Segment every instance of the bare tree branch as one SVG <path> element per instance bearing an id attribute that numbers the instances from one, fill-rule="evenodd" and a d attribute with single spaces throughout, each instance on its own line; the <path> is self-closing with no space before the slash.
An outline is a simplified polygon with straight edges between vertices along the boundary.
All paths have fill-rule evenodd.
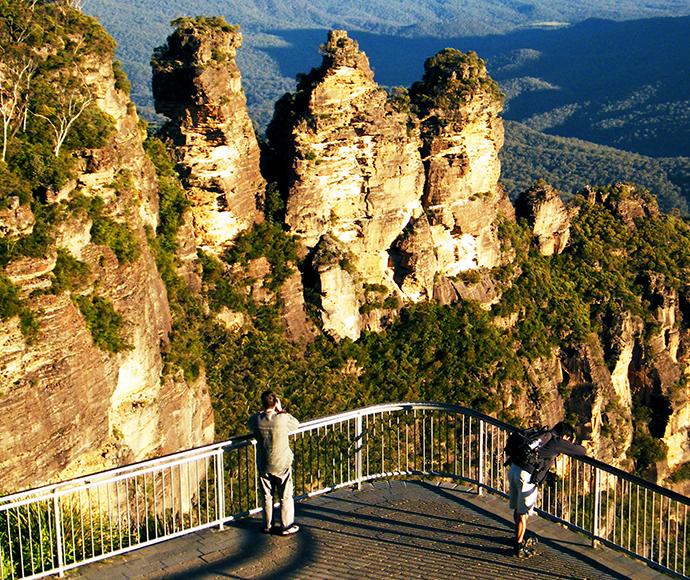
<path id="1" fill-rule="evenodd" d="M 87 95 L 73 90 L 66 89 L 59 92 L 57 100 L 55 104 L 54 111 L 49 115 L 33 112 L 34 116 L 41 118 L 48 122 L 52 129 L 55 137 L 55 145 L 53 151 L 56 157 L 58 157 L 62 146 L 73 124 L 95 99 L 87 88 Z"/>
<path id="2" fill-rule="evenodd" d="M 28 106 L 28 92 L 32 77 L 37 65 L 31 57 L 25 55 L 12 59 L 7 55 L 3 55 L 4 58 L 0 59 L 0 115 L 2 122 L 2 152 L 0 158 L 4 163 L 6 158 L 9 142 L 21 125 L 26 116 L 26 110 Z"/>

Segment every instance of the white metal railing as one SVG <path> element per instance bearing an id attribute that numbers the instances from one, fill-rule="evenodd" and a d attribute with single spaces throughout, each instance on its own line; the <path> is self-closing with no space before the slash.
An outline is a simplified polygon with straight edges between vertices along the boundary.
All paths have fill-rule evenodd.
<path id="1" fill-rule="evenodd" d="M 76 567 L 205 528 L 222 526 L 229 521 L 259 511 L 254 440 L 243 437 L 0 498 L 0 579 L 28 579 L 63 573 Z M 503 451 L 507 436 L 515 427 L 457 405 L 417 402 L 378 405 L 301 423 L 293 437 L 295 496 L 299 499 L 372 480 L 396 477 L 427 477 L 450 478 L 476 485 L 479 493 L 486 490 L 506 496 L 508 486 Z M 689 499 L 592 459 L 560 457 L 557 463 L 558 482 L 542 488 L 540 512 L 598 541 L 636 557 L 675 576 L 687 579 Z"/>

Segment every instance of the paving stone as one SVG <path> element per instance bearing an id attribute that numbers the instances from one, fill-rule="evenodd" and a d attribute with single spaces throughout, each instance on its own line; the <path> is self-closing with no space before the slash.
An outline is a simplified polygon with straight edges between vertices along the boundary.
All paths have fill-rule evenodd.
<path id="1" fill-rule="evenodd" d="M 467 487 L 450 482 L 391 481 L 363 485 L 361 490 L 341 490 L 297 503 L 296 513 L 301 530 L 291 537 L 259 534 L 260 518 L 256 516 L 230 523 L 224 530 L 209 529 L 70 572 L 67 577 L 82 580 L 204 580 L 270 578 L 305 580 L 386 578 L 391 580 L 415 578 L 471 578 L 479 580 L 540 579 L 601 580 L 650 580 L 660 575 L 642 563 L 605 548 L 593 549 L 586 539 L 540 517 L 530 518 L 530 529 L 540 535 L 539 555 L 524 561 L 511 557 L 512 517 L 503 498 L 486 494 L 479 496 Z"/>

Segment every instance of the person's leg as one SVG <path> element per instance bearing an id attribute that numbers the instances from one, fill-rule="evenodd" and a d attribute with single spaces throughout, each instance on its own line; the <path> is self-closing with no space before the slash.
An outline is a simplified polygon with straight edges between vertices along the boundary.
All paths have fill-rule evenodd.
<path id="1" fill-rule="evenodd" d="M 520 514 L 516 509 L 514 513 L 515 529 L 515 538 L 516 544 L 522 544 L 524 541 L 525 535 L 527 528 L 527 522 L 529 517 L 529 513 Z"/>
<path id="2" fill-rule="evenodd" d="M 259 473 L 260 494 L 260 498 L 262 510 L 263 526 L 263 531 L 266 532 L 270 531 L 273 517 L 273 487 L 272 476 L 266 473 Z"/>
<path id="3" fill-rule="evenodd" d="M 511 495 L 511 507 L 514 509 L 513 516 L 515 527 L 515 541 L 513 551 L 513 555 L 521 558 L 525 558 L 535 555 L 535 551 L 525 545 L 525 541 L 528 520 L 536 505 L 538 493 L 538 487 L 531 483 L 531 475 L 525 470 L 515 467 L 517 468 L 510 473 L 510 481 L 513 492 Z"/>
<path id="4" fill-rule="evenodd" d="M 278 493 L 280 497 L 281 505 L 281 516 L 282 526 L 284 531 L 298 527 L 294 525 L 294 510 L 293 487 L 292 469 L 290 467 L 285 474 L 281 474 L 278 486 Z"/>

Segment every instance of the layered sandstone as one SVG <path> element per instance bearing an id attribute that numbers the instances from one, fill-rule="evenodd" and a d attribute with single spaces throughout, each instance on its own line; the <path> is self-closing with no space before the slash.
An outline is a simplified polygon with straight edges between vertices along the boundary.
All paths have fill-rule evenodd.
<path id="1" fill-rule="evenodd" d="M 380 329 L 381 319 L 403 302 L 442 298 L 445 303 L 470 296 L 490 305 L 498 297 L 488 277 L 478 277 L 486 284 L 480 289 L 457 278 L 462 272 L 491 269 L 501 261 L 495 224 L 502 194 L 498 184 L 500 166 L 497 155 L 502 143 L 501 98 L 482 65 L 464 68 L 464 62 L 433 61 L 423 82 L 414 88 L 415 106 L 405 91 L 391 97 L 376 84 L 366 56 L 344 31 L 331 31 L 323 48 L 323 65 L 301 78 L 296 93 L 282 98 L 268 132 L 270 142 L 284 161 L 287 196 L 286 224 L 301 240 L 316 276 L 324 329 L 335 337 L 357 339 L 363 329 Z M 433 93 L 454 93 L 454 78 L 481 80 L 458 102 L 440 102 L 421 116 L 414 111 Z M 384 288 L 372 304 L 369 287 Z M 452 68 L 448 78 L 442 78 L 437 69 Z"/>
<path id="2" fill-rule="evenodd" d="M 192 203 L 192 212 L 197 245 L 205 250 L 218 253 L 240 233 L 263 219 L 262 208 L 266 184 L 259 167 L 260 155 L 258 143 L 248 114 L 239 70 L 234 60 L 236 51 L 241 46 L 242 36 L 236 27 L 229 26 L 221 19 L 194 18 L 180 19 L 174 32 L 154 54 L 152 87 L 157 111 L 171 119 L 164 130 L 173 143 L 181 165 L 188 197 Z"/>
<path id="3" fill-rule="evenodd" d="M 570 239 L 570 216 L 557 191 L 545 182 L 539 182 L 521 194 L 516 201 L 516 216 L 526 218 L 531 227 L 541 253 L 546 256 L 562 253 Z"/>
<path id="4" fill-rule="evenodd" d="M 503 144 L 503 124 L 499 114 L 502 108 L 502 96 L 497 86 L 488 76 L 483 62 L 473 53 L 464 54 L 452 49 L 446 49 L 426 62 L 423 80 L 413 85 L 410 95 L 419 110 L 424 145 L 422 151 L 426 172 L 424 203 L 429 219 L 440 274 L 450 277 L 471 269 L 495 267 L 500 261 L 500 246 L 496 233 L 495 222 L 502 196 L 498 183 L 500 168 L 498 153 Z"/>
<path id="5" fill-rule="evenodd" d="M 0 323 L 0 440 L 0 474 L 6 490 L 33 486 L 211 442 L 213 438 L 213 417 L 204 377 L 189 385 L 182 377 L 163 377 L 161 346 L 167 343 L 172 323 L 166 291 L 146 241 L 145 225 L 154 230 L 158 223 L 157 181 L 153 167 L 144 153 L 137 115 L 126 94 L 116 88 L 111 62 L 92 61 L 84 76 L 98 106 L 113 120 L 116 129 L 105 147 L 80 153 L 78 177 L 60 192 L 47 192 L 44 203 L 63 204 L 64 219 L 54 226 L 55 241 L 44 258 L 26 258 L 10 262 L 3 272 L 20 290 L 25 301 L 41 322 L 36 340 L 29 344 L 20 330 L 18 316 Z M 114 354 L 97 346 L 74 299 L 77 294 L 97 295 L 107 300 L 124 320 L 121 332 L 129 348 Z M 64 204 L 78 195 L 87 200 L 101 198 L 104 215 L 115 222 L 126 225 L 138 249 L 134 261 L 120 260 L 109 246 L 95 244 L 91 237 L 92 220 L 84 210 L 66 210 Z M 56 281 L 53 275 L 58 249 L 88 265 L 91 272 L 85 286 L 76 291 L 52 292 Z M 15 229 L 26 231 L 33 220 L 12 207 Z"/>

